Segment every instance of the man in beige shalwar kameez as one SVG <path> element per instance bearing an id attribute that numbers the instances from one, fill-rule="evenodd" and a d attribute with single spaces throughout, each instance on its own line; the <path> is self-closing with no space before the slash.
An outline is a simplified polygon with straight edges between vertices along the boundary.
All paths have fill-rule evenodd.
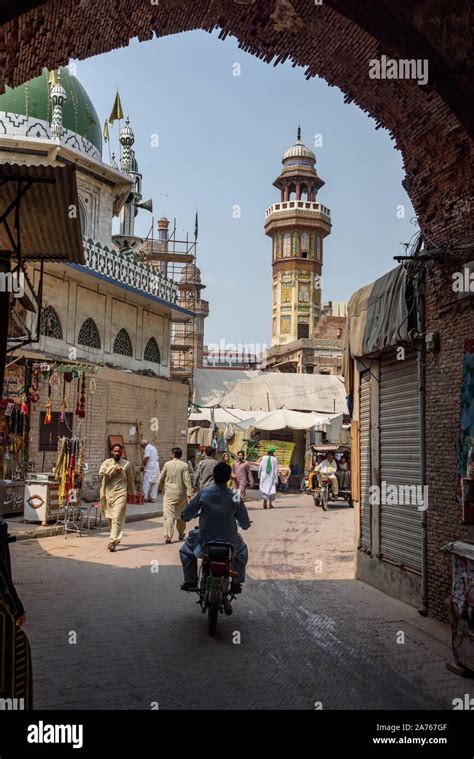
<path id="1" fill-rule="evenodd" d="M 192 484 L 188 464 L 181 460 L 182 452 L 180 448 L 174 447 L 172 451 L 172 459 L 164 465 L 158 484 L 158 492 L 162 491 L 164 486 L 163 515 L 164 535 L 166 543 L 171 543 L 174 531 L 175 521 L 180 541 L 185 539 L 185 522 L 180 518 L 180 514 L 186 506 L 192 494 Z"/>
<path id="2" fill-rule="evenodd" d="M 100 467 L 99 474 L 102 478 L 100 497 L 100 503 L 101 509 L 107 519 L 110 531 L 110 537 L 108 547 L 109 551 L 115 551 L 117 544 L 121 542 L 126 515 L 127 493 L 135 493 L 132 468 L 130 462 L 122 458 L 122 447 L 119 443 L 111 449 L 112 457 L 105 460 Z"/>

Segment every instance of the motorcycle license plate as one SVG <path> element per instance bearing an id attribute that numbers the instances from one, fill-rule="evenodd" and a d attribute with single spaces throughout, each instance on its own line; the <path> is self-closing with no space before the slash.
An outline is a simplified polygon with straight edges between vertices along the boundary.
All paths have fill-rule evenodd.
<path id="1" fill-rule="evenodd" d="M 207 590 L 212 592 L 213 591 L 223 591 L 225 588 L 227 582 L 226 578 L 220 578 L 208 577 L 208 585 Z"/>

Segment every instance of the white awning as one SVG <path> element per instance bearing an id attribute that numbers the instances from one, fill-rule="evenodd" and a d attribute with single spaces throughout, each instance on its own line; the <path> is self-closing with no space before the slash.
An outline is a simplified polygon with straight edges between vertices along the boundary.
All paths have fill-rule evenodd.
<path id="1" fill-rule="evenodd" d="M 254 412 L 238 409 L 214 408 L 214 420 L 216 424 L 227 423 L 236 423 L 254 416 Z M 189 420 L 194 422 L 205 421 L 211 422 L 212 418 L 212 409 L 204 407 L 198 412 L 190 413 Z"/>
<path id="2" fill-rule="evenodd" d="M 297 430 L 307 430 L 324 431 L 331 442 L 337 442 L 340 434 L 343 418 L 343 414 L 327 415 L 314 412 L 304 413 L 281 409 L 269 412 L 255 412 L 254 417 L 241 422 L 236 426 L 246 429 L 253 426 L 257 429 L 271 431 L 286 429 Z"/>

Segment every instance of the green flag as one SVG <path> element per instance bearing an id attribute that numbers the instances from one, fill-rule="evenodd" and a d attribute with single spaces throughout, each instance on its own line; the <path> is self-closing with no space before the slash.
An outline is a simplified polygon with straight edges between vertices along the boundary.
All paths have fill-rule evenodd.
<path id="1" fill-rule="evenodd" d="M 194 232 L 195 236 L 195 240 L 197 240 L 198 234 L 198 213 L 196 210 L 195 223 L 195 228 Z"/>

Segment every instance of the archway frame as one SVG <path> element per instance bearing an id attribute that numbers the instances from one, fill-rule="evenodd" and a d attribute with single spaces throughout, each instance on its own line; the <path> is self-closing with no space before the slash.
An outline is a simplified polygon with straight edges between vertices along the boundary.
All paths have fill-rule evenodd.
<path id="1" fill-rule="evenodd" d="M 305 69 L 306 78 L 318 75 L 344 92 L 346 102 L 354 101 L 390 132 L 403 156 L 406 175 L 404 183 L 424 233 L 436 245 L 465 239 L 467 230 L 472 231 L 470 189 L 472 177 L 470 168 L 473 152 L 471 104 L 473 100 L 470 0 L 460 0 L 454 9 L 446 0 L 421 0 L 414 5 L 403 0 L 366 0 L 362 4 L 347 0 L 325 0 L 321 3 L 296 0 L 162 0 L 156 4 L 135 0 L 103 0 L 100 6 L 68 0 L 43 2 L 22 0 L 12 10 L 4 12 L 0 61 L 1 82 L 14 86 L 39 74 L 44 65 L 50 68 L 68 64 L 69 58 L 83 59 L 125 45 L 135 36 L 141 41 L 191 30 L 219 31 L 219 37 L 236 36 L 242 49 L 274 65 L 288 59 Z M 412 80 L 372 80 L 369 76 L 370 61 L 384 55 L 397 60 L 414 59 L 429 62 L 429 82 L 423 86 Z"/>

